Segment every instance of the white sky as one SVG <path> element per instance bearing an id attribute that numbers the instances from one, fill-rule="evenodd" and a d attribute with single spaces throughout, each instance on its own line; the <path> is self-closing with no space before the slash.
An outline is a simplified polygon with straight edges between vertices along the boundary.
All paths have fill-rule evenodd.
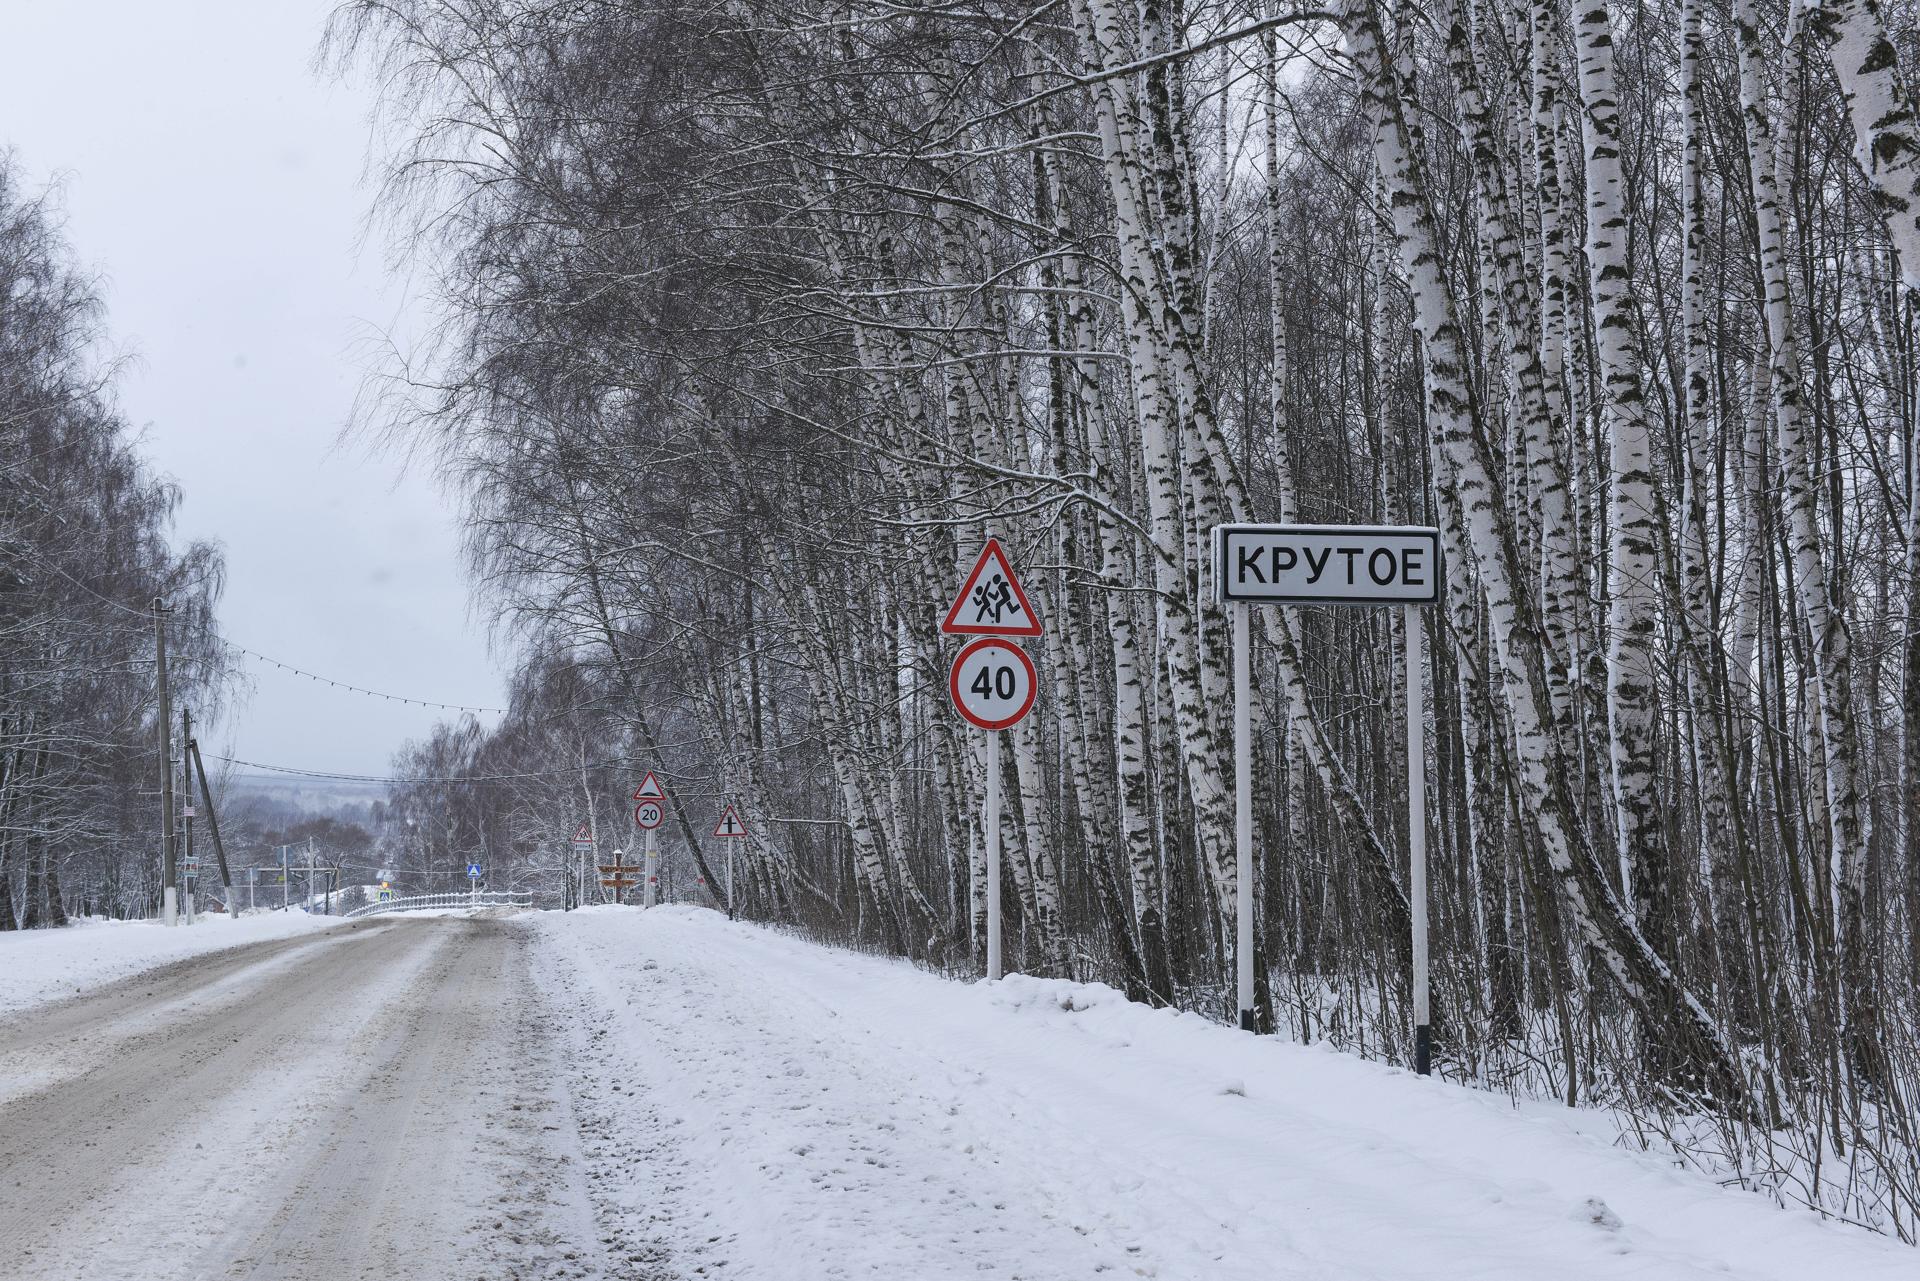
<path id="1" fill-rule="evenodd" d="M 424 475 L 402 475 L 398 460 L 335 444 L 359 385 L 368 335 L 401 327 L 404 291 L 386 278 L 382 245 L 358 246 L 371 191 L 363 180 L 371 89 L 316 76 L 310 65 L 332 0 L 0 0 L 8 56 L 0 73 L 0 136 L 35 185 L 59 178 L 75 253 L 104 277 L 112 337 L 140 357 L 120 389 L 129 420 L 144 428 L 150 462 L 185 488 L 178 534 L 223 543 L 230 571 L 221 619 L 230 639 L 311 671 L 388 693 L 498 707 L 504 682 L 469 611 L 451 506 Z M 426 733 L 437 713 L 338 692 L 249 663 L 254 692 L 204 743 L 252 761 L 381 774 L 401 740 Z"/>

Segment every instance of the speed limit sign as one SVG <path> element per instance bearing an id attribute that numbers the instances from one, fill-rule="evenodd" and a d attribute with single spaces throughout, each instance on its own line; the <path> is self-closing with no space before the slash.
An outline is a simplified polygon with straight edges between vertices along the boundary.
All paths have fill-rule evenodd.
<path id="1" fill-rule="evenodd" d="M 975 641 L 960 652 L 948 677 L 950 694 L 959 713 L 975 726 L 988 731 L 1003 730 L 1019 722 L 1033 707 L 1037 692 L 1037 677 L 1033 662 L 1019 646 L 992 636 Z"/>
<path id="2" fill-rule="evenodd" d="M 634 820 L 637 826 L 646 830 L 656 829 L 663 821 L 664 813 L 659 801 L 646 800 L 637 805 L 634 811 Z"/>

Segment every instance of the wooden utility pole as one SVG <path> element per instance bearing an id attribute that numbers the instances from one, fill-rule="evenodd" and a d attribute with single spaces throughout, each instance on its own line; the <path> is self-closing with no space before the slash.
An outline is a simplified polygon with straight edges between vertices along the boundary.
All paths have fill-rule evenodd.
<path id="1" fill-rule="evenodd" d="M 230 872 L 218 826 L 217 817 L 197 739 L 189 739 L 185 749 L 190 752 L 207 818 L 208 830 L 214 846 L 218 868 L 230 917 L 237 919 L 238 911 Z M 252 908 L 251 878 L 249 908 Z"/>
<path id="2" fill-rule="evenodd" d="M 163 844 L 162 855 L 162 919 L 166 926 L 178 925 L 178 904 L 176 884 L 173 782 L 171 772 L 170 720 L 171 716 L 164 617 L 168 611 L 161 598 L 155 596 L 153 605 L 156 645 Z"/>

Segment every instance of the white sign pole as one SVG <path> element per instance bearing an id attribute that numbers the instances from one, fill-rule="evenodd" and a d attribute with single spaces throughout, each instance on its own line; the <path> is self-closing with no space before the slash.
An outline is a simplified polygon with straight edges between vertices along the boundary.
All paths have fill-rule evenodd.
<path id="1" fill-rule="evenodd" d="M 655 906 L 656 867 L 654 831 L 650 828 L 645 831 L 644 850 L 644 862 L 643 909 Z"/>
<path id="2" fill-rule="evenodd" d="M 985 847 L 987 914 L 987 979 L 1003 978 L 1000 846 L 1000 731 L 1019 723 L 1033 708 L 1038 684 L 1034 663 L 1011 638 L 1036 638 L 1044 634 L 1038 616 L 998 540 L 990 537 L 941 623 L 942 634 L 977 637 L 963 648 L 949 671 L 949 693 L 956 708 L 967 721 L 986 733 Z"/>
<path id="3" fill-rule="evenodd" d="M 1253 1005 L 1252 936 L 1251 746 L 1247 604 L 1402 606 L 1407 677 L 1409 872 L 1416 1071 L 1431 1074 L 1431 1035 L 1424 777 L 1426 696 L 1422 670 L 1421 606 L 1440 600 L 1441 560 L 1439 530 L 1429 527 L 1228 524 L 1214 527 L 1216 599 L 1233 605 L 1235 781 L 1236 806 L 1238 1001 L 1242 1026 L 1251 1029 Z"/>
<path id="4" fill-rule="evenodd" d="M 1422 668 L 1423 633 L 1420 606 L 1403 606 L 1407 698 L 1406 705 L 1409 871 L 1409 892 L 1412 928 L 1413 992 L 1416 1073 L 1426 1077 L 1431 1072 L 1431 1027 L 1430 1023 L 1428 911 L 1424 783 L 1425 779 L 1424 729 L 1426 694 Z"/>
<path id="5" fill-rule="evenodd" d="M 726 900 L 728 920 L 734 919 L 735 911 L 734 871 L 735 864 L 734 855 L 734 841 L 729 840 L 726 845 Z"/>
<path id="6" fill-rule="evenodd" d="M 1236 909 L 1236 960 L 1239 1025 L 1250 1032 L 1255 1028 L 1255 1006 L 1253 905 L 1252 772 L 1249 605 L 1237 601 L 1232 607 L 1233 687 L 1233 726 L 1235 754 Z"/>
<path id="7" fill-rule="evenodd" d="M 986 735 L 987 749 L 985 823 L 985 854 L 987 874 L 987 979 L 997 980 L 1003 977 L 1002 964 L 1000 835 L 1000 782 L 999 731 L 988 731 Z"/>

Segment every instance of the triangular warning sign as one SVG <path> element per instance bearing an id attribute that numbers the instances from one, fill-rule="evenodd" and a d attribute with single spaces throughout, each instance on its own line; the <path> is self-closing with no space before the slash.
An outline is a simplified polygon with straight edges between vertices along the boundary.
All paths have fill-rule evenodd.
<path id="1" fill-rule="evenodd" d="M 578 826 L 570 841 L 575 845 L 589 846 L 594 842 L 589 821 L 584 821 Z"/>
<path id="2" fill-rule="evenodd" d="M 728 804 L 716 825 L 713 836 L 724 838 L 743 838 L 747 836 L 747 830 L 732 804 Z"/>
<path id="3" fill-rule="evenodd" d="M 636 801 L 656 800 L 661 802 L 665 799 L 663 790 L 654 772 L 649 770 L 642 782 L 633 794 L 632 799 Z"/>
<path id="4" fill-rule="evenodd" d="M 1043 634 L 1040 621 L 998 540 L 990 537 L 940 627 L 944 633 L 1017 637 L 1037 637 Z"/>

